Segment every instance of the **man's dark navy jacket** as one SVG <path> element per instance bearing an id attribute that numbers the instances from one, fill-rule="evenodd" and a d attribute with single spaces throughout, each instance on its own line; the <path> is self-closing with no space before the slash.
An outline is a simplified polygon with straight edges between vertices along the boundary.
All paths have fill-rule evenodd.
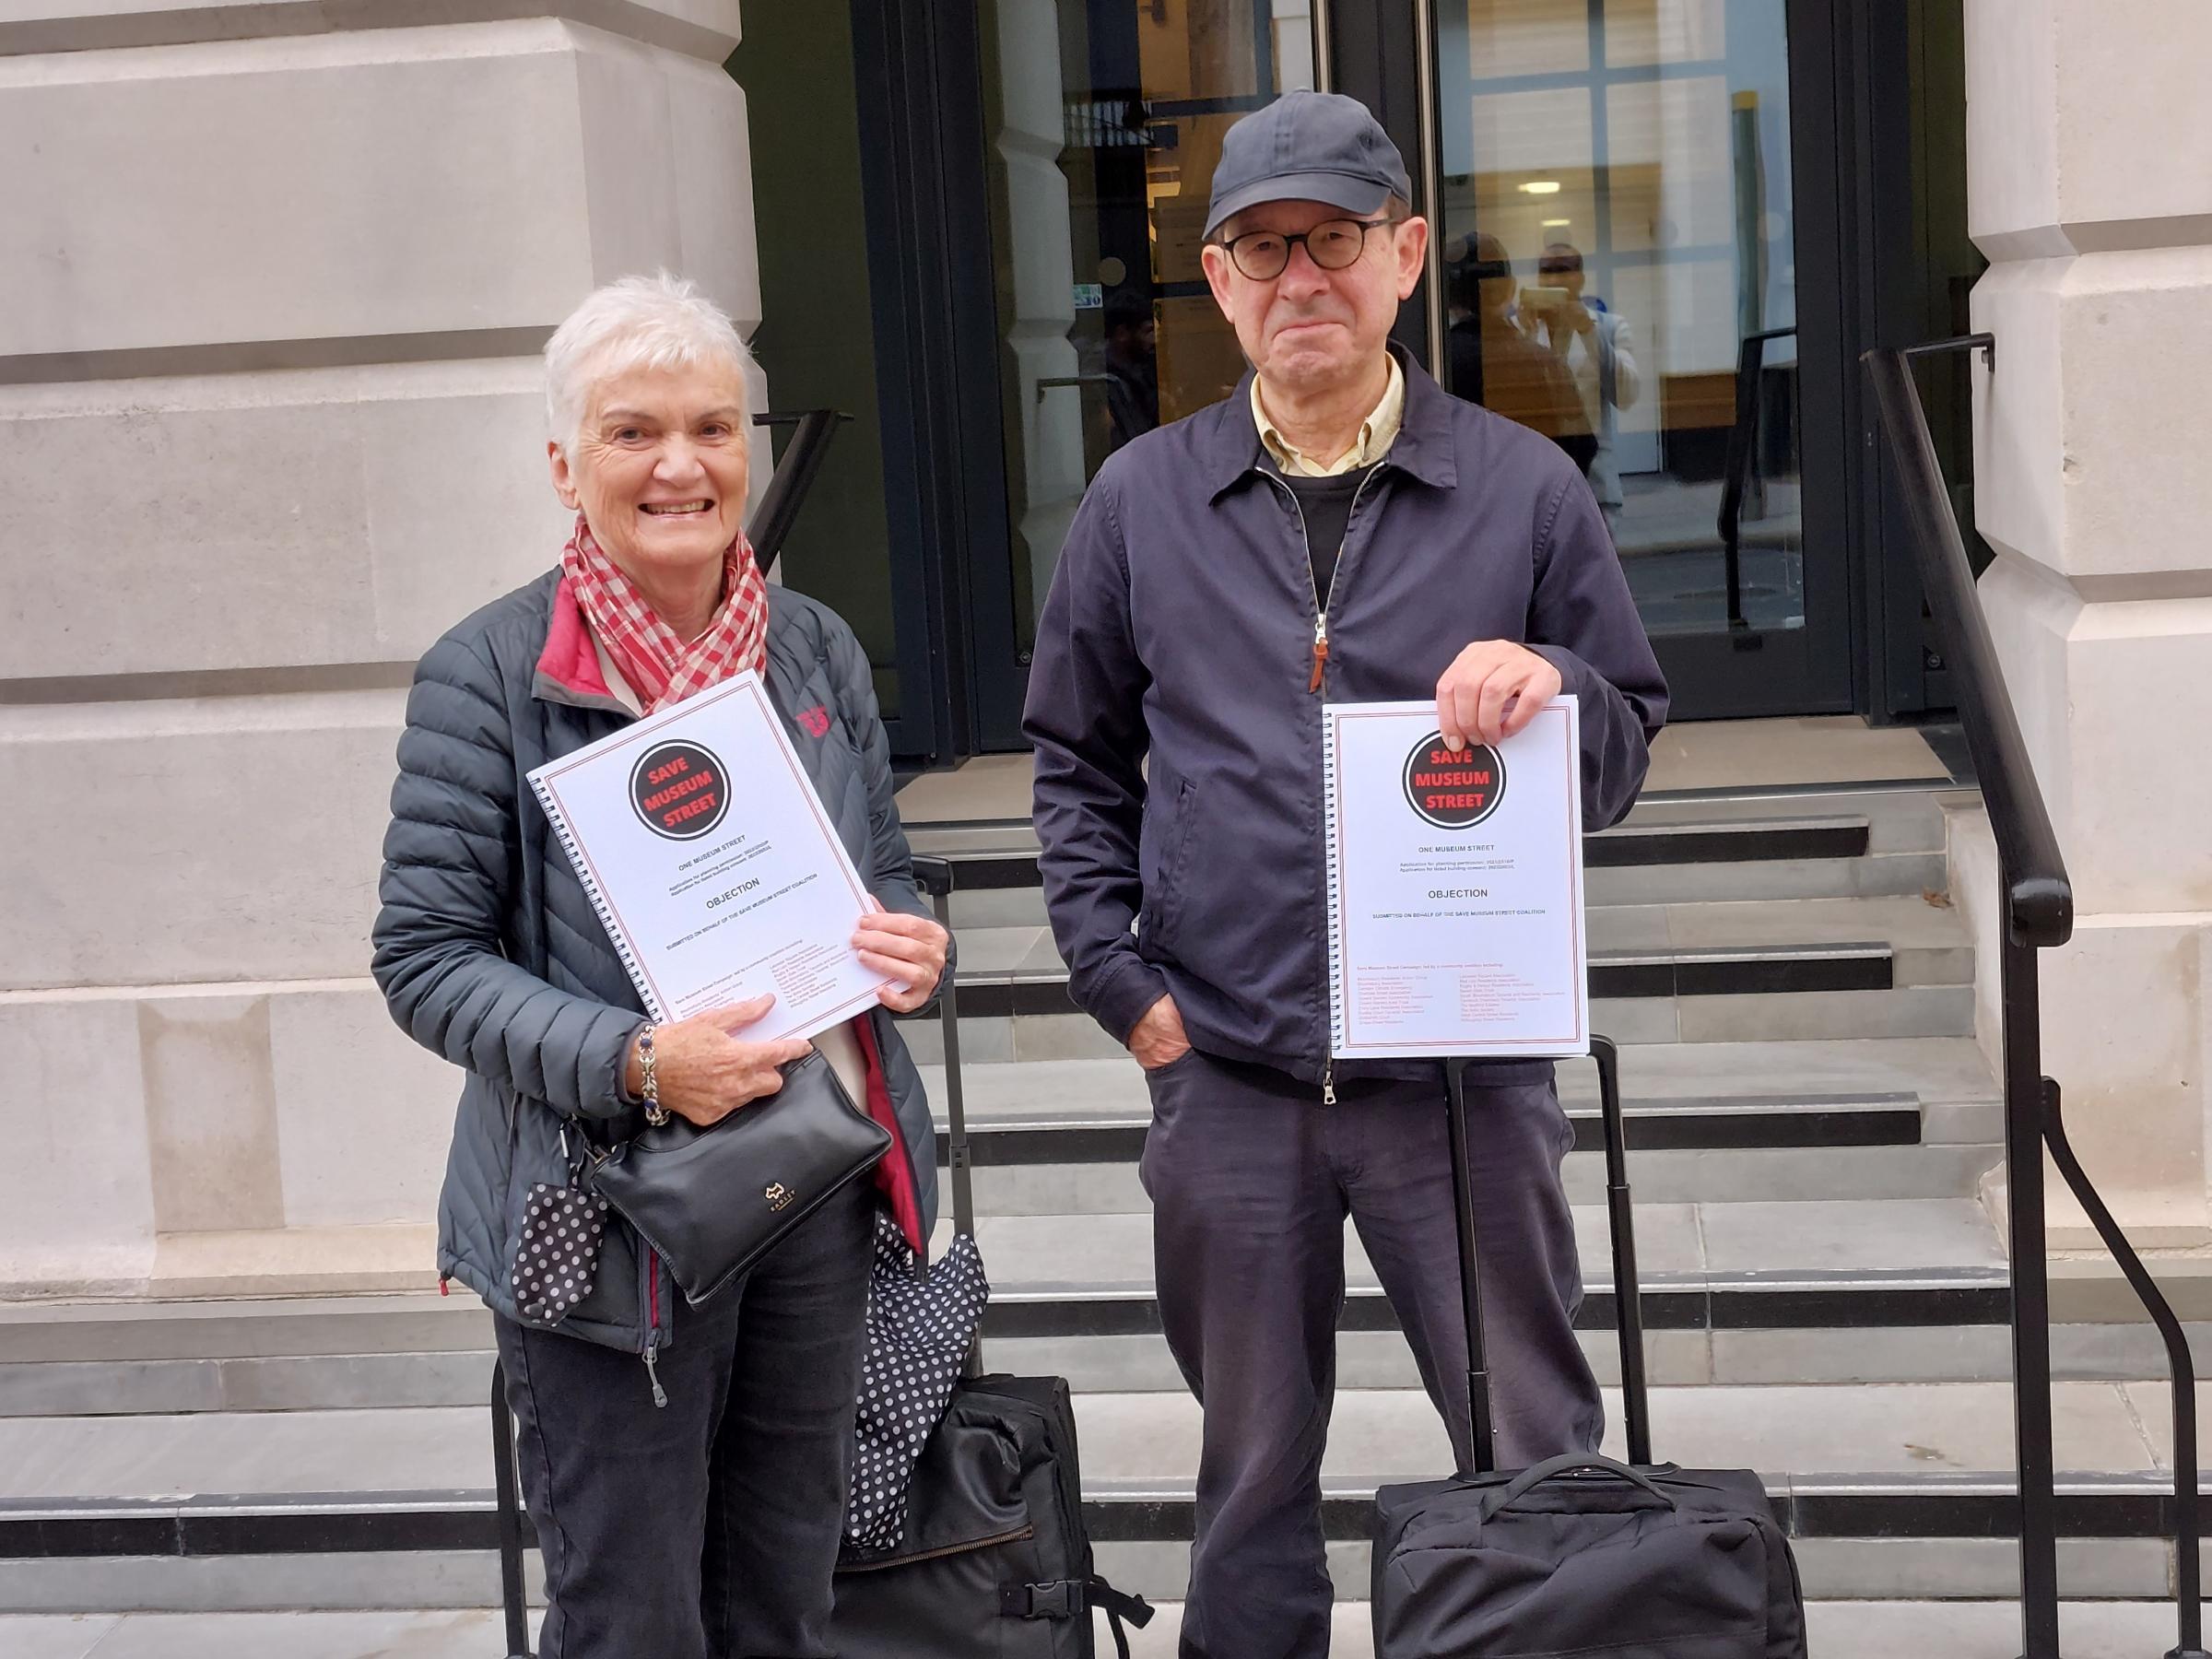
<path id="1" fill-rule="evenodd" d="M 1470 641 L 1523 641 L 1551 661 L 1580 701 L 1585 828 L 1615 824 L 1635 801 L 1668 695 L 1597 504 L 1571 462 L 1550 440 L 1448 394 L 1405 359 L 1404 425 L 1352 514 L 1335 578 L 1324 686 L 1310 691 L 1317 605 L 1297 506 L 1262 453 L 1247 379 L 1228 400 L 1137 439 L 1107 459 L 1074 518 L 1039 627 L 1023 729 L 1036 749 L 1035 817 L 1047 907 L 1075 1000 L 1119 1040 L 1164 992 L 1173 995 L 1191 1040 L 1203 1051 L 1321 1079 L 1329 1036 L 1321 756 L 1323 702 L 1431 699 L 1442 672 Z M 1423 1072 L 1404 1063 L 1336 1066 L 1336 1075 Z M 1499 1082 L 1532 1069 L 1529 1063 L 1493 1063 L 1472 1071 Z"/>

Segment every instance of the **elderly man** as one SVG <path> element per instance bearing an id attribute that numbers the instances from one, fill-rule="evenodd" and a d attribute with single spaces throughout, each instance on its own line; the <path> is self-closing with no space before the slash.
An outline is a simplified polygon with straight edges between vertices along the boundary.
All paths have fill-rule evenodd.
<path id="1" fill-rule="evenodd" d="M 1410 214 L 1404 162 L 1378 124 L 1350 99 L 1290 93 L 1230 131 L 1213 184 L 1204 267 L 1254 371 L 1226 402 L 1136 439 L 1106 462 L 1075 518 L 1039 629 L 1025 727 L 1036 748 L 1036 812 L 1048 906 L 1075 996 L 1144 1066 L 1154 1109 L 1141 1171 L 1153 1204 L 1159 1302 L 1169 1342 L 1205 1414 L 1184 1659 L 1309 1659 L 1327 1652 L 1330 1602 L 1319 1500 L 1348 1214 L 1400 1320 L 1464 1466 L 1465 1367 L 1441 1065 L 1334 1064 L 1329 1050 L 1320 775 L 1323 703 L 1434 696 L 1447 741 L 1500 741 L 1563 688 L 1582 700 L 1585 816 L 1594 829 L 1622 817 L 1641 783 L 1666 694 L 1589 488 L 1548 440 L 1444 393 L 1386 336 L 1421 273 L 1429 227 Z M 1598 1442 L 1601 1400 L 1571 1328 L 1581 1281 L 1559 1165 L 1572 1138 L 1544 1061 L 1478 1067 L 1472 1177 L 1480 1211 L 1500 1456 L 1514 1464 Z"/>

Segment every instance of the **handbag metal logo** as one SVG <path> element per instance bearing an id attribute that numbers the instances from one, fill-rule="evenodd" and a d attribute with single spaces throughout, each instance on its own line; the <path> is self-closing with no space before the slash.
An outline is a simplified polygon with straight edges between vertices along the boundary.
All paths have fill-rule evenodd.
<path id="1" fill-rule="evenodd" d="M 764 1196 L 771 1211 L 780 1211 L 789 1204 L 796 1194 L 779 1182 L 771 1182 L 765 1188 Z"/>

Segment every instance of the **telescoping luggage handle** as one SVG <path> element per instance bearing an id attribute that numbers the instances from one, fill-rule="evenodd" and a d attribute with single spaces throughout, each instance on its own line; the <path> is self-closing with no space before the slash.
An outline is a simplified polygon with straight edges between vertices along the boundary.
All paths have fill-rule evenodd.
<path id="1" fill-rule="evenodd" d="M 1652 1461 L 1631 1193 L 1627 1178 L 1625 1125 L 1619 1092 L 1617 1046 L 1608 1037 L 1593 1035 L 1590 1051 L 1597 1068 L 1607 1172 L 1606 1189 L 1629 1463 L 1648 1465 Z M 1469 1428 L 1475 1474 L 1495 1473 L 1497 1459 L 1477 1269 L 1477 1220 L 1467 1175 L 1469 1150 L 1465 1079 L 1468 1058 L 1446 1059 L 1450 1146 L 1462 1290 L 1468 1350 Z"/>
<path id="2" fill-rule="evenodd" d="M 972 1236 L 974 1229 L 971 1148 L 965 1118 L 960 1061 L 956 975 L 947 971 L 939 987 L 938 999 L 943 1039 L 948 1155 L 956 1231 Z M 1105 1610 L 1119 1659 L 1129 1659 L 1130 1650 L 1124 1622 L 1144 1629 L 1155 1612 L 1141 1597 L 1118 1591 L 1094 1574 L 1082 1583 L 1079 1602 L 1073 1583 L 1055 1587 L 1074 1617 L 1087 1617 L 1091 1606 Z M 933 911 L 939 924 L 951 932 L 950 899 L 956 884 L 952 863 L 938 856 L 914 855 L 911 863 L 918 886 L 931 897 Z M 1026 1598 L 1015 1617 L 1053 1617 L 1054 1604 L 1041 1613 L 1033 1592 L 1038 1586 L 1023 1586 L 1016 1593 Z M 982 1374 L 982 1342 L 980 1332 L 968 1352 L 962 1374 L 971 1380 Z"/>
<path id="3" fill-rule="evenodd" d="M 792 412 L 763 412 L 753 417 L 756 427 L 793 426 L 797 429 L 777 466 L 748 529 L 759 568 L 765 573 L 781 551 L 839 426 L 853 418 L 834 409 L 819 408 Z M 508 1659 L 530 1659 L 524 1594 L 524 1558 L 512 1418 L 508 1406 L 504 1362 L 495 1361 L 490 1391 L 495 1471 L 496 1517 Z"/>
<path id="4" fill-rule="evenodd" d="M 490 1388 L 498 1542 L 508 1659 L 531 1659 L 524 1594 L 524 1558 L 512 1418 L 509 1408 L 503 1361 L 496 1361 Z"/>
<path id="5" fill-rule="evenodd" d="M 945 1077 L 945 1100 L 948 1124 L 947 1147 L 956 1233 L 974 1236 L 971 1146 L 965 1118 L 960 1057 L 956 975 L 948 969 L 938 989 Z M 914 855 L 911 862 L 917 884 L 930 896 L 934 913 L 940 924 L 951 933 L 950 900 L 955 883 L 951 862 L 936 856 Z M 971 1379 L 982 1374 L 982 1341 L 979 1330 L 964 1362 L 963 1375 Z"/>

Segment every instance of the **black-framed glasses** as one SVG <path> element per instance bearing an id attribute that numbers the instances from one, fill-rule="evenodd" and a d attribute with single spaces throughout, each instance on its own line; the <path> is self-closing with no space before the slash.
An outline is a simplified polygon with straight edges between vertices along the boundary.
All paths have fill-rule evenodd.
<path id="1" fill-rule="evenodd" d="M 1249 232 L 1219 242 L 1238 270 L 1249 279 L 1265 282 L 1278 277 L 1287 267 L 1293 246 L 1302 244 L 1317 268 L 1332 271 L 1347 269 L 1360 259 L 1369 231 L 1404 221 L 1393 216 L 1366 220 L 1342 218 L 1324 220 L 1302 233 L 1290 234 L 1267 230 Z"/>

